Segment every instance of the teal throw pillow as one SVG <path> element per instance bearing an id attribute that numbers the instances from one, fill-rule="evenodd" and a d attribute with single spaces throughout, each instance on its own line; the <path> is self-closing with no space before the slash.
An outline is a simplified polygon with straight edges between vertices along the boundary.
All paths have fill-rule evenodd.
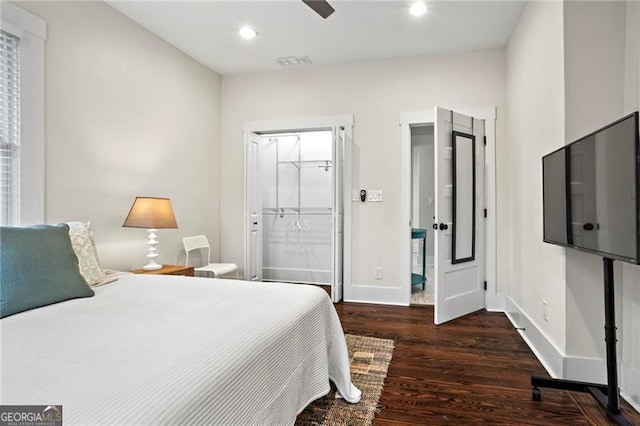
<path id="1" fill-rule="evenodd" d="M 72 247 L 69 235 L 69 227 L 65 224 L 58 225 L 40 225 L 29 227 L 0 227 L 0 318 L 35 308 L 75 298 L 90 297 L 95 294 L 79 272 L 78 260 Z"/>

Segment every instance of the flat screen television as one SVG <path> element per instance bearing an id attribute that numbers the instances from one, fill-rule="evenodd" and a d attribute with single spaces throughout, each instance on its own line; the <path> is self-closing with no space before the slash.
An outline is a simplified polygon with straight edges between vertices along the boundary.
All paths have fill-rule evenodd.
<path id="1" fill-rule="evenodd" d="M 571 143 L 543 157 L 543 238 L 545 242 L 573 248 L 600 255 L 604 257 L 640 265 L 640 153 L 639 114 L 635 112 Z"/>

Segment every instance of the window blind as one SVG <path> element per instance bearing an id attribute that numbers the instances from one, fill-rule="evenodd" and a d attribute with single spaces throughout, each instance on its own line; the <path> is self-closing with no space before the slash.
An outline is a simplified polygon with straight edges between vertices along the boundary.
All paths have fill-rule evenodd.
<path id="1" fill-rule="evenodd" d="M 0 226 L 14 226 L 19 224 L 20 133 L 19 58 L 19 38 L 0 29 Z"/>

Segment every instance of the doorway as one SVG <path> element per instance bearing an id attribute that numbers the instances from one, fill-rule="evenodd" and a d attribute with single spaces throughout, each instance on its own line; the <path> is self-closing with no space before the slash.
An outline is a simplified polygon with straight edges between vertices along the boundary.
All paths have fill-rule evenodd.
<path id="1" fill-rule="evenodd" d="M 434 305 L 434 231 L 432 227 L 435 217 L 435 182 L 434 145 L 434 123 L 425 123 L 410 125 L 411 145 L 411 205 L 412 245 L 411 250 L 412 268 L 411 305 Z"/>
<path id="2" fill-rule="evenodd" d="M 403 222 L 409 225 L 405 232 L 406 237 L 401 256 L 406 265 L 406 301 L 410 304 L 416 269 L 420 264 L 420 247 L 413 239 L 416 235 L 416 222 L 433 242 L 433 270 L 431 282 L 433 287 L 434 323 L 439 324 L 480 309 L 500 309 L 501 297 L 496 297 L 495 282 L 495 108 L 468 109 L 457 111 L 436 107 L 431 110 L 401 114 L 401 126 L 403 183 L 402 188 L 402 212 Z M 414 202 L 415 194 L 423 191 L 416 187 L 416 169 L 425 169 L 430 166 L 419 168 L 414 151 L 423 149 L 423 155 L 428 155 L 429 149 L 417 147 L 416 140 L 430 133 L 433 128 L 434 164 L 433 168 L 434 188 L 432 222 L 424 225 L 424 213 L 428 211 L 429 196 Z M 420 186 L 426 185 L 423 178 L 430 173 L 425 172 L 420 180 Z M 425 261 L 429 261 L 430 252 L 425 248 Z M 425 267 L 427 282 L 428 289 L 429 270 Z"/>
<path id="3" fill-rule="evenodd" d="M 322 127 L 303 123 L 297 129 L 290 123 L 274 123 L 245 125 L 253 130 L 245 132 L 245 216 L 246 220 L 245 243 L 245 279 L 264 282 L 270 281 L 323 286 L 330 293 L 333 303 L 341 301 L 346 273 L 345 263 L 345 246 L 349 241 L 345 236 L 345 175 L 344 170 L 350 132 L 347 126 L 339 124 Z"/>
<path id="4" fill-rule="evenodd" d="M 333 177 L 332 132 L 328 130 L 318 130 L 262 135 L 260 156 L 262 166 L 259 189 L 262 195 L 262 222 L 263 226 L 262 241 L 262 281 L 290 282 L 330 286 L 332 279 L 332 216 L 333 206 L 332 193 Z"/>

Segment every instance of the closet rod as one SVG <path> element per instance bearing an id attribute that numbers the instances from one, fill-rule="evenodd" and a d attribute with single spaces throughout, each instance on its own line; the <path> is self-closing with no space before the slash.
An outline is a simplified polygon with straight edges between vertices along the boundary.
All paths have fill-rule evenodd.
<path id="1" fill-rule="evenodd" d="M 263 212 L 263 215 L 275 215 L 279 216 L 288 215 L 306 215 L 329 216 L 333 213 L 331 212 L 307 212 L 309 213 L 301 212 L 277 212 L 279 213 L 273 212 Z"/>
<path id="2" fill-rule="evenodd" d="M 263 212 L 270 211 L 279 213 L 287 211 L 296 212 L 310 211 L 313 212 L 331 212 L 333 209 L 329 207 L 321 208 L 323 207 L 303 207 L 299 208 L 295 207 L 263 207 Z"/>
<path id="3" fill-rule="evenodd" d="M 327 164 L 332 165 L 332 160 L 329 160 L 323 159 L 321 160 L 280 160 L 276 162 L 279 163 L 295 163 L 306 164 L 315 163 L 317 164 L 322 162 L 323 166 Z"/>
<path id="4" fill-rule="evenodd" d="M 277 140 L 278 137 L 289 137 L 294 136 L 300 138 L 300 132 L 297 132 L 293 133 L 287 133 L 267 134 L 260 134 L 260 136 L 266 136 L 264 137 L 274 138 Z"/>

